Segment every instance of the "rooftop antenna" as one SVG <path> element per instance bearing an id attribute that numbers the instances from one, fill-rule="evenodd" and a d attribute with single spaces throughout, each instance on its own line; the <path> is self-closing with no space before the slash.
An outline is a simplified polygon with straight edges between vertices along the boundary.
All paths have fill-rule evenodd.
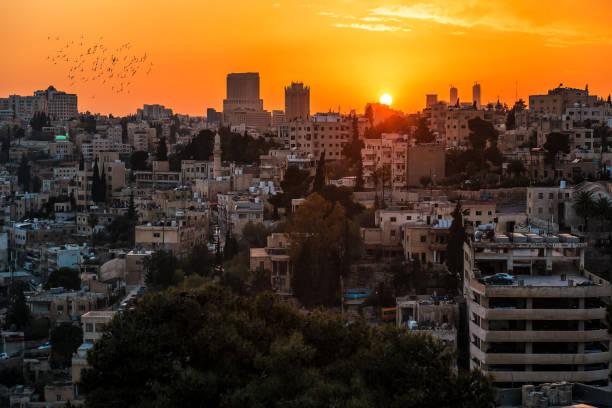
<path id="1" fill-rule="evenodd" d="M 518 101 L 518 81 L 515 81 L 515 102 Z"/>

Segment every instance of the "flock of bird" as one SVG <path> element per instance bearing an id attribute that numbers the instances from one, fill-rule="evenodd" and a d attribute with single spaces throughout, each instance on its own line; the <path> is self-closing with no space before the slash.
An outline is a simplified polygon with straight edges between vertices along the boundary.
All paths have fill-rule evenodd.
<path id="1" fill-rule="evenodd" d="M 67 77 L 71 82 L 70 87 L 76 84 L 95 83 L 108 88 L 114 93 L 119 94 L 124 93 L 129 94 L 134 81 L 139 73 L 149 75 L 153 67 L 153 63 L 148 57 L 145 51 L 144 55 L 137 54 L 132 50 L 133 46 L 128 42 L 112 49 L 106 46 L 102 37 L 93 41 L 86 40 L 83 34 L 76 40 L 69 40 L 65 42 L 59 37 L 49 35 L 47 39 L 56 43 L 61 47 L 53 54 L 47 56 L 47 61 L 54 65 L 65 65 L 67 69 Z"/>

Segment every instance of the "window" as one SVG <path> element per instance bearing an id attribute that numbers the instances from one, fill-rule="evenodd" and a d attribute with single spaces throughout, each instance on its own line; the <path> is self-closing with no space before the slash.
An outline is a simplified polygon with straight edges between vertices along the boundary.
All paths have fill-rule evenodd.
<path id="1" fill-rule="evenodd" d="M 394 237 L 396 236 L 396 232 L 395 230 L 391 230 L 390 235 L 392 236 L 390 237 Z"/>
<path id="2" fill-rule="evenodd" d="M 160 233 L 153 233 L 153 237 L 155 238 L 159 238 L 160 237 Z"/>
<path id="3" fill-rule="evenodd" d="M 538 193 L 538 199 L 543 199 L 543 193 Z"/>
<path id="4" fill-rule="evenodd" d="M 420 242 L 422 243 L 426 242 L 426 237 L 427 236 L 423 235 L 421 236 L 420 237 Z"/>
<path id="5" fill-rule="evenodd" d="M 396 217 L 391 217 L 390 220 L 390 222 L 396 222 L 396 220 L 397 222 Z"/>
<path id="6" fill-rule="evenodd" d="M 408 221 L 412 220 L 412 218 L 409 214 L 409 216 L 406 216 L 406 220 Z"/>
<path id="7" fill-rule="evenodd" d="M 476 214 L 476 216 L 481 216 L 482 215 L 482 211 L 478 211 L 477 209 Z"/>
<path id="8" fill-rule="evenodd" d="M 86 323 L 86 332 L 93 332 L 94 330 L 93 324 L 91 323 Z"/>

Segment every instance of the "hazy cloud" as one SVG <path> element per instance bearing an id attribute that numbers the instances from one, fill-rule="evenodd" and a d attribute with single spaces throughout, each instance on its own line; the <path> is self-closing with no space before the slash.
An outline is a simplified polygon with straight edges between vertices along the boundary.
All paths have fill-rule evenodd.
<path id="1" fill-rule="evenodd" d="M 332 24 L 332 27 L 343 28 L 348 28 L 380 32 L 399 32 L 397 31 L 406 32 L 410 32 L 411 30 L 405 27 L 395 26 L 383 24 L 375 24 L 353 23 L 346 24 L 342 23 Z"/>

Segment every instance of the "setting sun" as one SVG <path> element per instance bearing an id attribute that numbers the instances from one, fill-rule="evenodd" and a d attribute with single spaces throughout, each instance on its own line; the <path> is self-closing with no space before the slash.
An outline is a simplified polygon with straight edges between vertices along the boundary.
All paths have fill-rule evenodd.
<path id="1" fill-rule="evenodd" d="M 392 97 L 390 94 L 384 93 L 386 94 L 381 95 L 380 99 L 380 103 L 386 105 L 391 105 L 392 101 Z"/>

